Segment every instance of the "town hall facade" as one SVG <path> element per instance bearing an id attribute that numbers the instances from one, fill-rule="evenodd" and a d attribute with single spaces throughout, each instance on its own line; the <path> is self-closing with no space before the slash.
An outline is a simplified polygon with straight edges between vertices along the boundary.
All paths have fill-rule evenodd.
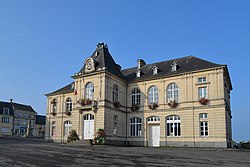
<path id="1" fill-rule="evenodd" d="M 72 130 L 76 130 L 80 140 L 90 140 L 94 138 L 95 134 L 98 129 L 104 129 L 105 133 L 106 144 L 124 145 L 147 146 L 208 147 L 231 147 L 232 143 L 232 134 L 230 98 L 230 93 L 232 86 L 227 66 L 210 62 L 193 56 L 183 57 L 156 63 L 148 64 L 142 59 L 137 59 L 137 66 L 129 69 L 122 69 L 120 65 L 116 64 L 109 51 L 108 47 L 103 43 L 99 43 L 91 56 L 86 59 L 82 68 L 72 76 L 73 81 L 64 87 L 46 95 L 47 99 L 46 138 L 58 142 L 67 142 L 67 137 Z"/>

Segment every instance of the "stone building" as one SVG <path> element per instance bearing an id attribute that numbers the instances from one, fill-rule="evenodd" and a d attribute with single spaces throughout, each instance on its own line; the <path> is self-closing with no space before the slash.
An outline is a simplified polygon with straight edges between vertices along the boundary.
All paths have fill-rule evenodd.
<path id="1" fill-rule="evenodd" d="M 33 136 L 34 125 L 35 123 L 35 115 L 36 113 L 33 108 L 29 105 L 22 104 L 13 102 L 13 99 L 10 99 L 10 102 L 4 102 L 0 101 L 0 115 L 2 118 L 1 123 L 4 129 L 2 129 L 2 132 L 3 134 L 13 135 L 17 135 L 24 136 L 22 135 L 29 136 Z M 4 134 L 3 132 L 4 130 L 5 132 Z M 8 127 L 5 126 L 9 125 L 8 126 Z M 8 133 L 6 133 L 7 132 L 8 130 Z"/>
<path id="2" fill-rule="evenodd" d="M 67 142 L 67 137 L 71 130 L 76 130 L 81 140 L 93 139 L 97 130 L 101 128 L 105 130 L 107 144 L 125 144 L 141 146 L 169 146 L 192 147 L 231 147 L 232 141 L 230 98 L 230 93 L 232 86 L 228 70 L 227 65 L 217 64 L 192 56 L 174 59 L 156 63 L 148 64 L 142 59 L 137 59 L 137 66 L 129 69 L 121 69 L 120 65 L 116 64 L 109 51 L 107 46 L 103 43 L 99 43 L 93 54 L 85 60 L 83 67 L 76 73 L 72 77 L 73 81 L 64 87 L 46 95 L 47 97 L 46 138 L 51 139 L 57 142 Z"/>
<path id="3" fill-rule="evenodd" d="M 45 138 L 45 134 L 46 122 L 46 116 L 40 115 L 35 115 L 35 126 L 34 131 L 33 133 L 34 137 L 39 138 Z"/>
<path id="4" fill-rule="evenodd" d="M 13 123 L 14 111 L 10 103 L 0 101 L 0 136 L 7 135 L 12 135 L 13 127 Z"/>

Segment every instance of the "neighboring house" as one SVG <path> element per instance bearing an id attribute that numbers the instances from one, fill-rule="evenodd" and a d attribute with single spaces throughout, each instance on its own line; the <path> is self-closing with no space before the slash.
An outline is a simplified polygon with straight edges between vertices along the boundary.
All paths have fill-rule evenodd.
<path id="1" fill-rule="evenodd" d="M 13 135 L 19 135 L 23 136 L 24 135 L 29 136 L 33 136 L 33 132 L 35 123 L 35 116 L 36 112 L 34 110 L 30 105 L 26 105 L 17 103 L 14 103 L 12 99 L 10 99 L 10 102 L 4 102 L 0 101 L 0 111 L 1 123 L 0 125 L 1 129 L 0 134 Z"/>
<path id="2" fill-rule="evenodd" d="M 33 134 L 34 127 L 35 123 L 35 115 L 36 113 L 33 108 L 29 105 L 27 105 L 16 103 L 13 102 L 11 98 L 10 103 L 14 110 L 14 129 L 13 134 L 16 135 L 21 135 L 21 136 L 25 135 L 32 136 Z"/>
<path id="3" fill-rule="evenodd" d="M 116 64 L 109 52 L 107 45 L 99 43 L 92 56 L 86 59 L 84 65 L 80 71 L 72 76 L 73 82 L 62 88 L 46 95 L 47 96 L 46 139 L 51 139 L 57 142 L 66 142 L 69 134 L 71 130 L 76 130 L 80 138 L 88 140 L 94 138 L 96 130 L 99 128 L 105 129 L 106 141 L 107 144 L 125 144 L 143 146 L 165 146 L 198 147 L 231 147 L 232 141 L 230 94 L 232 87 L 228 70 L 227 65 L 216 64 L 193 56 L 184 57 L 151 64 L 147 64 L 141 59 L 137 60 L 137 67 L 122 70 L 120 65 Z"/>
<path id="4" fill-rule="evenodd" d="M 7 135 L 12 135 L 13 129 L 13 119 L 14 111 L 11 105 L 9 104 L 11 103 L 3 102 L 0 101 L 0 136 Z"/>
<path id="5" fill-rule="evenodd" d="M 40 138 L 44 138 L 45 136 L 45 132 L 46 120 L 46 116 L 38 115 L 36 115 L 35 124 L 34 137 Z"/>

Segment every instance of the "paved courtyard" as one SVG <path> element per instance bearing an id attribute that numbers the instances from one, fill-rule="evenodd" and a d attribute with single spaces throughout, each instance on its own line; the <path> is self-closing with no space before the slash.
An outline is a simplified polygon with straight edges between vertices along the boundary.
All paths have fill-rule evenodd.
<path id="1" fill-rule="evenodd" d="M 195 166 L 199 167 L 204 166 L 230 166 L 234 167 L 245 166 L 250 166 L 250 150 L 219 149 L 203 149 L 181 148 L 160 148 L 138 147 L 125 147 L 103 146 L 86 147 L 80 146 L 70 146 L 65 144 L 51 143 L 47 143 L 29 139 L 25 139 L 2 138 L 0 137 L 0 166 L 6 167 L 11 166 L 22 166 L 33 167 L 40 166 L 44 167 L 61 166 L 71 166 L 75 167 L 86 166 Z"/>

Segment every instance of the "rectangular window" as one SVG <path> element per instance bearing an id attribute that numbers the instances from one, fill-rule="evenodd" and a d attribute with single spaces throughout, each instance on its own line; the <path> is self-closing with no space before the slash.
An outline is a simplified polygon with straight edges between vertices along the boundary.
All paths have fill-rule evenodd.
<path id="1" fill-rule="evenodd" d="M 142 127 L 141 124 L 141 119 L 139 118 L 131 118 L 130 121 L 130 136 L 135 136 L 133 137 L 137 136 L 141 136 Z"/>
<path id="2" fill-rule="evenodd" d="M 2 123 L 10 123 L 10 118 L 8 117 L 2 117 Z"/>
<path id="3" fill-rule="evenodd" d="M 199 87 L 198 90 L 199 98 L 207 98 L 207 87 Z"/>
<path id="4" fill-rule="evenodd" d="M 172 122 L 174 123 L 167 123 L 167 136 L 181 136 L 181 124 L 180 123 L 176 123 Z"/>
<path id="5" fill-rule="evenodd" d="M 198 79 L 198 83 L 206 83 L 206 77 L 201 77 L 199 78 Z"/>
<path id="6" fill-rule="evenodd" d="M 17 115 L 18 118 L 22 118 L 20 117 L 22 116 L 20 112 L 18 112 Z"/>
<path id="7" fill-rule="evenodd" d="M 117 128 L 118 116 L 116 115 L 114 115 L 114 127 L 113 134 L 115 135 L 117 132 Z"/>
<path id="8" fill-rule="evenodd" d="M 51 136 L 55 136 L 56 134 L 56 128 L 55 121 L 52 122 L 52 127 Z"/>
<path id="9" fill-rule="evenodd" d="M 204 119 L 208 117 L 208 114 L 206 113 L 201 113 L 200 115 L 200 119 Z"/>
<path id="10" fill-rule="evenodd" d="M 17 125 L 20 125 L 20 120 L 17 120 Z"/>
<path id="11" fill-rule="evenodd" d="M 10 113 L 9 112 L 9 108 L 3 108 L 3 115 L 9 115 Z"/>
<path id="12" fill-rule="evenodd" d="M 208 122 L 204 121 L 200 122 L 200 134 L 201 138 L 203 136 L 208 136 Z"/>

